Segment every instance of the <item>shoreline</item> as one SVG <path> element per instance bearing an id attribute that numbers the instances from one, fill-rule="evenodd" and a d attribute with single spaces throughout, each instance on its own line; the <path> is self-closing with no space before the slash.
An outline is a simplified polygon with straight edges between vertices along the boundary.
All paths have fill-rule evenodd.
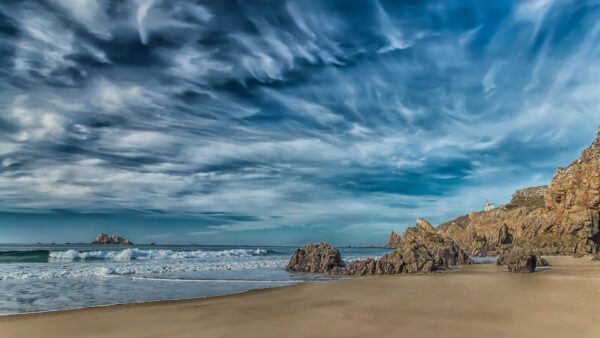
<path id="1" fill-rule="evenodd" d="M 600 335 L 600 329 L 596 324 L 600 316 L 596 303 L 600 296 L 600 265 L 585 258 L 574 258 L 566 256 L 545 256 L 553 266 L 533 274 L 513 274 L 494 264 L 476 264 L 438 274 L 374 276 L 322 282 L 306 283 L 271 288 L 250 290 L 242 293 L 213 297 L 155 301 L 46 312 L 0 316 L 0 337 L 38 336 L 53 337 L 91 337 L 114 336 L 121 337 L 200 336 L 367 336 L 376 333 L 394 335 L 403 332 L 405 336 L 430 336 L 465 337 L 486 335 L 491 337 L 510 336 L 545 337 L 575 336 L 591 337 Z"/>

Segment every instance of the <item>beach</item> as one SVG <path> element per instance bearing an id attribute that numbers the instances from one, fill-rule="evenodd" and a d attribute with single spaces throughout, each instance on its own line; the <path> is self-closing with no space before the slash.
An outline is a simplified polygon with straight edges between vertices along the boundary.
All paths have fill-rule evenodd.
<path id="1" fill-rule="evenodd" d="M 327 282 L 305 283 L 285 287 L 250 291 L 242 294 L 208 298 L 121 305 L 0 317 L 0 337 L 262 337 L 371 336 L 375 335 L 413 337 L 600 337 L 600 309 L 597 305 L 600 298 L 600 266 L 587 257 L 579 258 L 553 256 L 547 258 L 552 266 L 531 274 L 513 274 L 494 264 L 476 264 L 441 273 L 416 275 L 377 276 Z"/>

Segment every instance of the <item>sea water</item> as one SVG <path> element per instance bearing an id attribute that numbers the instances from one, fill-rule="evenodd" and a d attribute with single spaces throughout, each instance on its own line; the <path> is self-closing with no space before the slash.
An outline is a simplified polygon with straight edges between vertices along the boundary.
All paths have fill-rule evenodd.
<path id="1" fill-rule="evenodd" d="M 296 247 L 266 246 L 114 246 L 69 244 L 71 245 L 0 245 L 0 315 L 49 311 L 139 302 L 216 296 L 238 293 L 254 289 L 277 287 L 306 282 L 327 281 L 346 277 L 311 274 L 295 274 L 286 272 L 285 268 Z M 340 248 L 342 256 L 348 264 L 357 259 L 378 258 L 391 250 L 363 248 Z"/>

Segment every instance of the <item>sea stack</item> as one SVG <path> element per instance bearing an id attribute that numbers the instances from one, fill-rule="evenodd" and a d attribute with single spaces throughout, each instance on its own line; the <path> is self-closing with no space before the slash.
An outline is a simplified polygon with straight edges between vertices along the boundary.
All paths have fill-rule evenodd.
<path id="1" fill-rule="evenodd" d="M 102 233 L 97 235 L 96 240 L 91 243 L 92 244 L 114 245 L 133 245 L 133 243 L 127 239 L 121 237 L 116 235 L 112 235 L 110 236 L 106 234 Z"/>

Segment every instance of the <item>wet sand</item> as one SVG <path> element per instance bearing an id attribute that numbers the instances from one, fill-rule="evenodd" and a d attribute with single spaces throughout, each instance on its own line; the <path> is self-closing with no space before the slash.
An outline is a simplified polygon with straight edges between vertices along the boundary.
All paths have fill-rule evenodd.
<path id="1" fill-rule="evenodd" d="M 553 266 L 533 274 L 513 274 L 494 264 L 473 265 L 436 275 L 380 276 L 330 282 L 303 284 L 274 289 L 258 290 L 236 295 L 201 299 L 145 303 L 0 317 L 0 337 L 294 337 L 365 337 L 378 335 L 402 337 L 600 337 L 600 263 L 591 262 L 589 258 L 547 257 Z"/>

